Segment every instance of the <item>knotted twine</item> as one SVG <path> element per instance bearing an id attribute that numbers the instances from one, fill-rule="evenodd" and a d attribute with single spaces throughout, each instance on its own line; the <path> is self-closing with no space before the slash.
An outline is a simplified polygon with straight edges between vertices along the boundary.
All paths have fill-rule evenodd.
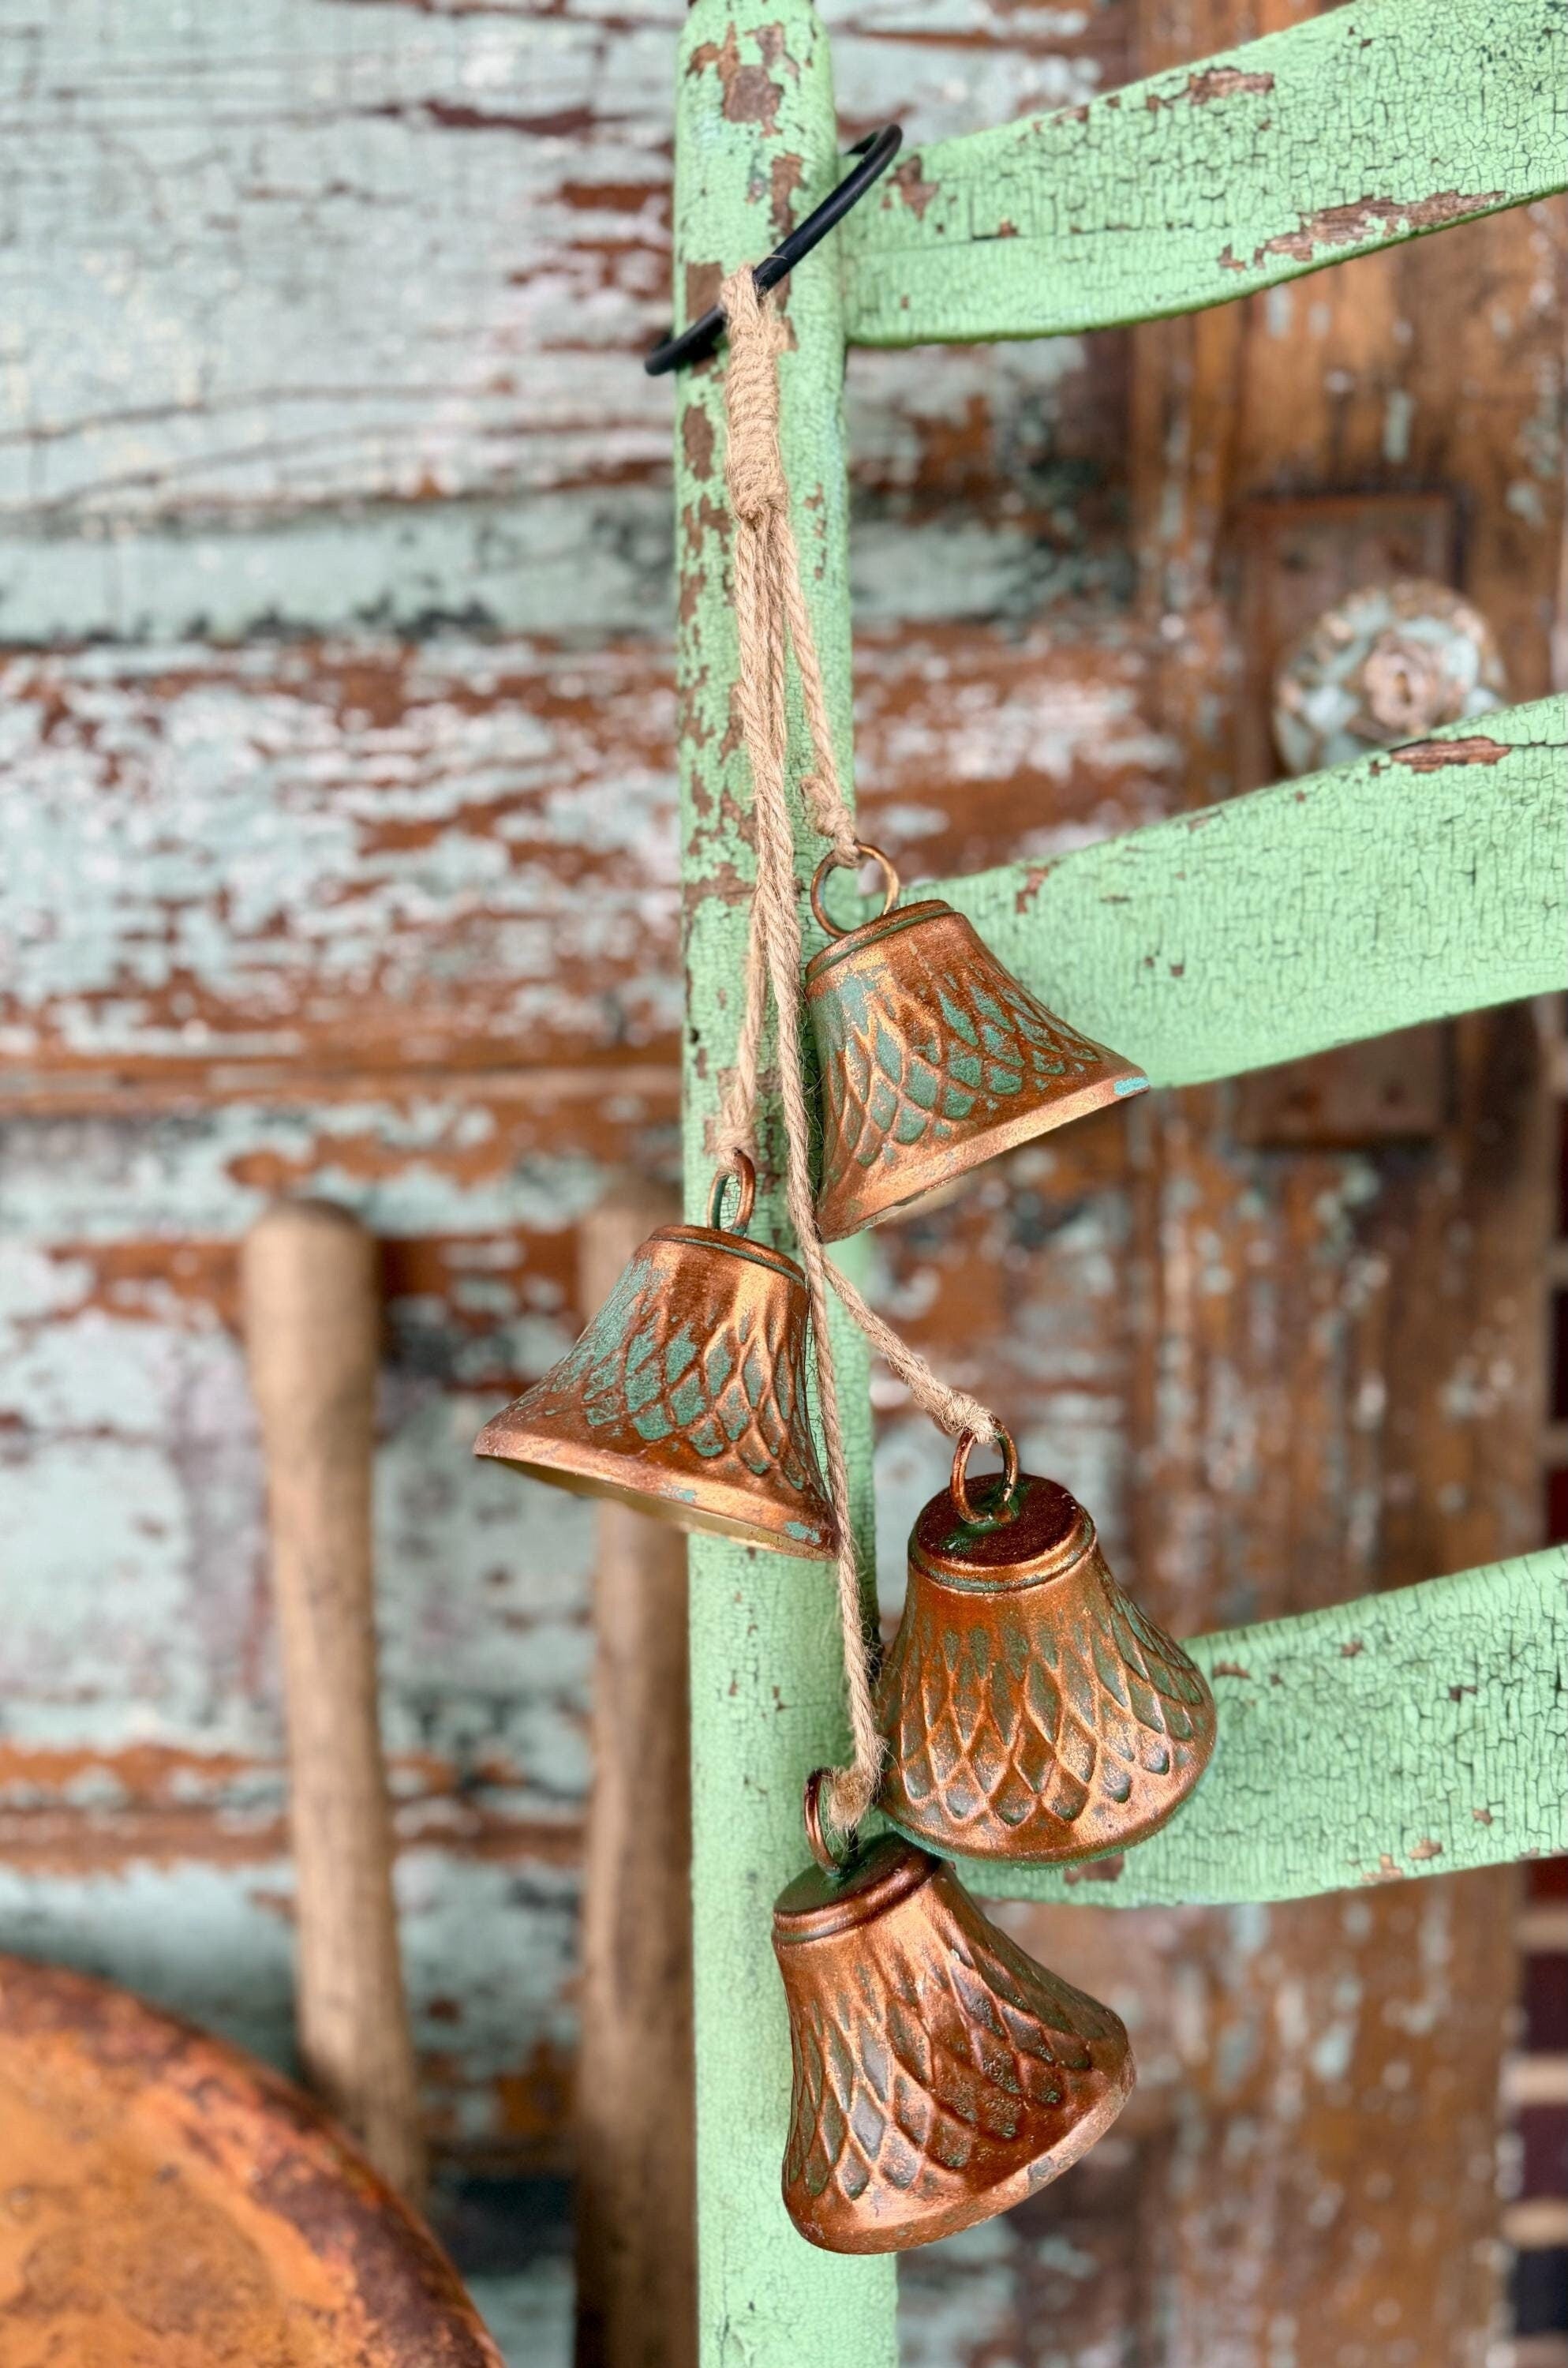
<path id="1" fill-rule="evenodd" d="M 836 1581 L 853 1750 L 851 1765 L 830 1771 L 825 1804 L 832 1823 L 845 1836 L 859 1825 L 878 1790 L 883 1751 L 873 1708 L 870 1659 L 851 1524 L 848 1478 L 828 1320 L 828 1286 L 923 1409 L 951 1437 L 968 1429 L 988 1441 L 1000 1432 L 994 1416 L 975 1398 L 949 1387 L 877 1315 L 825 1256 L 817 1224 L 811 1166 L 811 1112 L 805 1089 L 801 1026 L 802 944 L 787 780 L 787 655 L 793 648 L 814 767 L 800 784 L 808 815 L 841 866 L 858 868 L 862 855 L 842 790 L 811 619 L 802 587 L 779 436 L 778 359 L 789 335 L 773 296 L 759 299 L 749 267 L 726 280 L 720 298 L 728 324 L 726 483 L 733 513 L 733 576 L 739 648 L 736 703 L 753 779 L 756 871 L 743 1020 L 714 1145 L 722 1162 L 742 1150 L 755 1157 L 759 1068 L 767 1004 L 772 999 L 786 1146 L 785 1199 L 806 1280 L 829 1496 L 837 1532 Z"/>

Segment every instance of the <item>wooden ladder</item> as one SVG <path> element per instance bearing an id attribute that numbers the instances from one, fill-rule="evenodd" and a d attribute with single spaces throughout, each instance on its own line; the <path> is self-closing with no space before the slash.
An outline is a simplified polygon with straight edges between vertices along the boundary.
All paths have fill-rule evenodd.
<path id="1" fill-rule="evenodd" d="M 792 278 L 782 414 L 797 527 L 846 782 L 851 773 L 847 495 L 841 389 L 846 347 L 1044 336 L 1197 311 L 1394 242 L 1540 197 L 1568 182 L 1568 17 L 1554 0 L 1363 0 L 1226 54 L 1069 108 L 912 154 Z M 1562 985 L 1568 843 L 1568 712 L 1551 698 L 1074 853 L 938 884 L 1035 994 L 1142 1063 L 1157 1087 L 1212 1080 Z M 1568 1554 L 1561 1549 L 1197 1643 L 1221 1702 L 1221 1748 L 1208 1780 L 1173 1827 L 1135 1850 L 1096 1904 L 1278 1901 L 1375 1879 L 1488 1865 L 1568 1847 Z M 771 1897 L 804 1859 L 799 1805 L 805 1771 L 845 1748 L 831 1571 L 706 1540 L 690 1552 L 701 2358 L 708 2368 L 881 2368 L 895 2358 L 892 2263 L 818 2254 L 791 2231 L 778 2193 L 789 2088 L 788 2032 L 768 1943 Z M 736 653 L 727 594 L 721 358 L 681 374 L 676 425 L 682 850 L 687 990 L 683 1107 L 688 1211 L 700 1216 L 712 1174 L 707 1138 L 738 1028 L 751 862 L 742 826 L 750 787 L 731 711 Z M 674 260 L 677 326 L 712 304 L 724 272 L 765 254 L 841 174 L 828 40 L 808 0 L 696 0 L 679 46 Z M 871 1565 L 870 1418 L 863 1342 L 842 1325 L 835 1337 L 863 1564 Z M 1059 1872 L 967 1867 L 971 1886 L 990 1896 L 1072 1898 Z"/>

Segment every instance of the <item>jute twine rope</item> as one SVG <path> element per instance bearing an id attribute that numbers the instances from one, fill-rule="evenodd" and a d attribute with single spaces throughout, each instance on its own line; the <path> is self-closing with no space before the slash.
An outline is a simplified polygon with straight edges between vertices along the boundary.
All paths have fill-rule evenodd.
<path id="1" fill-rule="evenodd" d="M 778 431 L 778 358 L 789 339 L 772 296 L 759 300 L 749 267 L 725 281 L 721 299 L 729 324 L 726 480 L 734 516 L 733 571 L 739 647 L 737 705 L 753 777 L 756 875 L 742 1027 L 715 1141 L 720 1158 L 755 1150 L 759 1070 L 768 1000 L 773 1004 L 786 1146 L 785 1201 L 806 1276 L 830 1499 L 838 1532 L 836 1578 L 853 1748 L 852 1764 L 831 1771 L 826 1804 L 831 1822 L 846 1835 L 858 1825 L 876 1796 L 883 1751 L 873 1708 L 870 1659 L 851 1528 L 848 1478 L 827 1316 L 829 1286 L 919 1405 L 951 1436 L 969 1429 L 983 1440 L 998 1436 L 996 1418 L 977 1399 L 950 1388 L 881 1319 L 825 1257 L 816 1220 L 811 1168 L 811 1124 L 801 1052 L 801 940 L 792 828 L 786 787 L 788 649 L 793 647 L 812 751 L 813 770 L 801 784 L 811 820 L 843 865 L 857 867 L 861 856 L 840 782 L 810 615 L 802 589 Z"/>

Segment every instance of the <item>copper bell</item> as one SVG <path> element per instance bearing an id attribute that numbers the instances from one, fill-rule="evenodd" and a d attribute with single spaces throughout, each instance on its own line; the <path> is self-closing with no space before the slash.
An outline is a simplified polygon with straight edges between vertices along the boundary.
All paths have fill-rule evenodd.
<path id="1" fill-rule="evenodd" d="M 806 968 L 805 987 L 822 1078 L 824 1149 L 817 1216 L 824 1241 L 841 1240 L 883 1220 L 1005 1150 L 1148 1087 L 1148 1078 L 1133 1064 L 1074 1030 L 1030 996 L 991 953 L 968 919 L 937 897 L 897 909 L 898 877 L 885 853 L 865 845 L 860 853 L 882 868 L 888 897 L 881 916 L 844 933 L 824 911 L 822 890 L 835 855 L 819 866 L 811 896 L 817 921 L 835 941 L 817 953 Z"/>
<path id="2" fill-rule="evenodd" d="M 1003 1434 L 1006 1470 L 971 1497 L 965 1477 L 972 1434 L 960 1440 L 949 1486 L 925 1506 L 911 1534 L 903 1618 L 878 1682 L 878 1723 L 892 1749 L 879 1802 L 898 1828 L 936 1848 L 975 1858 L 1051 1864 L 1121 1850 L 1161 1827 L 1198 1782 L 1213 1750 L 1217 1713 L 1207 1680 L 1184 1650 L 1142 1613 L 1109 1574 L 1086 1510 L 1058 1483 L 1019 1474 L 1014 1443 Z"/>
<path id="3" fill-rule="evenodd" d="M 985 1918 L 942 1859 L 889 1834 L 835 1866 L 824 1852 L 777 1898 L 772 1940 L 785 1988 L 791 2037 L 792 2096 L 782 2184 L 785 2207 L 802 2236 L 831 2252 L 863 2254 L 904 2249 L 948 2236 L 1017 2204 L 1069 2169 L 1112 2123 L 1136 2078 L 1126 2031 L 1116 2014 L 1038 1964 Z"/>
<path id="4" fill-rule="evenodd" d="M 485 1424 L 473 1451 L 569 1490 L 619 1499 L 689 1530 L 716 1533 L 812 1560 L 831 1560 L 837 1537 L 809 1424 L 805 1383 L 808 1302 L 804 1276 L 792 1258 L 744 1238 L 755 1199 L 755 1170 L 743 1155 L 733 1163 L 742 1190 L 733 1227 L 720 1229 L 727 1171 L 717 1178 L 706 1226 L 669 1225 L 653 1232 L 630 1261 L 608 1301 L 574 1347 L 540 1381 Z"/>

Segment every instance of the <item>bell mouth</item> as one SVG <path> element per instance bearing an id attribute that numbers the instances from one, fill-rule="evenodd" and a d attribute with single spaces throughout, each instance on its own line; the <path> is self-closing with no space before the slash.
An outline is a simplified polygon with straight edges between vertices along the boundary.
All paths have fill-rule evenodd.
<path id="1" fill-rule="evenodd" d="M 805 991 L 809 996 L 837 962 L 908 928 L 953 913 L 955 909 L 942 898 L 930 898 L 891 909 L 846 932 L 818 951 L 808 963 L 805 973 Z"/>
<path id="2" fill-rule="evenodd" d="M 505 1413 L 481 1430 L 473 1452 L 506 1464 L 523 1475 L 579 1497 L 612 1501 L 694 1534 L 706 1534 L 814 1562 L 832 1562 L 837 1546 L 830 1523 L 803 1507 L 794 1519 L 780 1506 L 776 1520 L 759 1511 L 756 1497 L 743 1486 L 703 1477 L 703 1502 L 696 1502 L 696 1488 L 676 1474 L 650 1470 L 645 1486 L 631 1486 L 624 1477 L 625 1457 L 589 1445 L 506 1428 Z"/>
<path id="3" fill-rule="evenodd" d="M 949 1487 L 930 1499 L 918 1516 L 909 1543 L 910 1565 L 953 1591 L 994 1594 L 1003 1588 L 1024 1588 L 1050 1581 L 1077 1565 L 1096 1545 L 1096 1531 L 1091 1517 L 1070 1491 L 1053 1480 L 1022 1473 L 1006 1513 L 985 1519 L 986 1508 L 1001 1495 L 1002 1474 L 971 1482 L 969 1492 L 983 1516 L 979 1521 L 966 1521 Z"/>
<path id="4" fill-rule="evenodd" d="M 884 1835 L 858 1850 L 841 1872 L 830 1873 L 812 1863 L 789 1884 L 775 1901 L 772 1926 L 776 1948 L 791 1947 L 832 1938 L 880 1916 L 912 1896 L 942 1870 L 944 1861 L 899 1835 Z"/>
<path id="5" fill-rule="evenodd" d="M 1049 2151 L 1014 2168 L 1003 2168 L 996 2178 L 944 2199 L 881 2226 L 875 2223 L 846 2228 L 790 2213 L 798 2231 L 818 2248 L 858 2257 L 910 2250 L 957 2234 L 976 2224 L 1010 2210 L 1059 2178 L 1083 2157 L 1118 2120 L 1136 2084 L 1136 2066 L 1123 2030 L 1121 2057 L 1105 2071 L 1100 2094 Z"/>
<path id="6" fill-rule="evenodd" d="M 880 1169 L 877 1163 L 847 1170 L 832 1191 L 824 1194 L 818 1212 L 823 1240 L 835 1242 L 904 1216 L 920 1204 L 930 1206 L 939 1190 L 949 1199 L 972 1170 L 1008 1151 L 1149 1089 L 1142 1075 L 1111 1074 L 1091 1078 L 1074 1091 L 1046 1103 L 1033 1104 L 972 1135 L 944 1144 L 920 1157 L 903 1154 Z"/>

